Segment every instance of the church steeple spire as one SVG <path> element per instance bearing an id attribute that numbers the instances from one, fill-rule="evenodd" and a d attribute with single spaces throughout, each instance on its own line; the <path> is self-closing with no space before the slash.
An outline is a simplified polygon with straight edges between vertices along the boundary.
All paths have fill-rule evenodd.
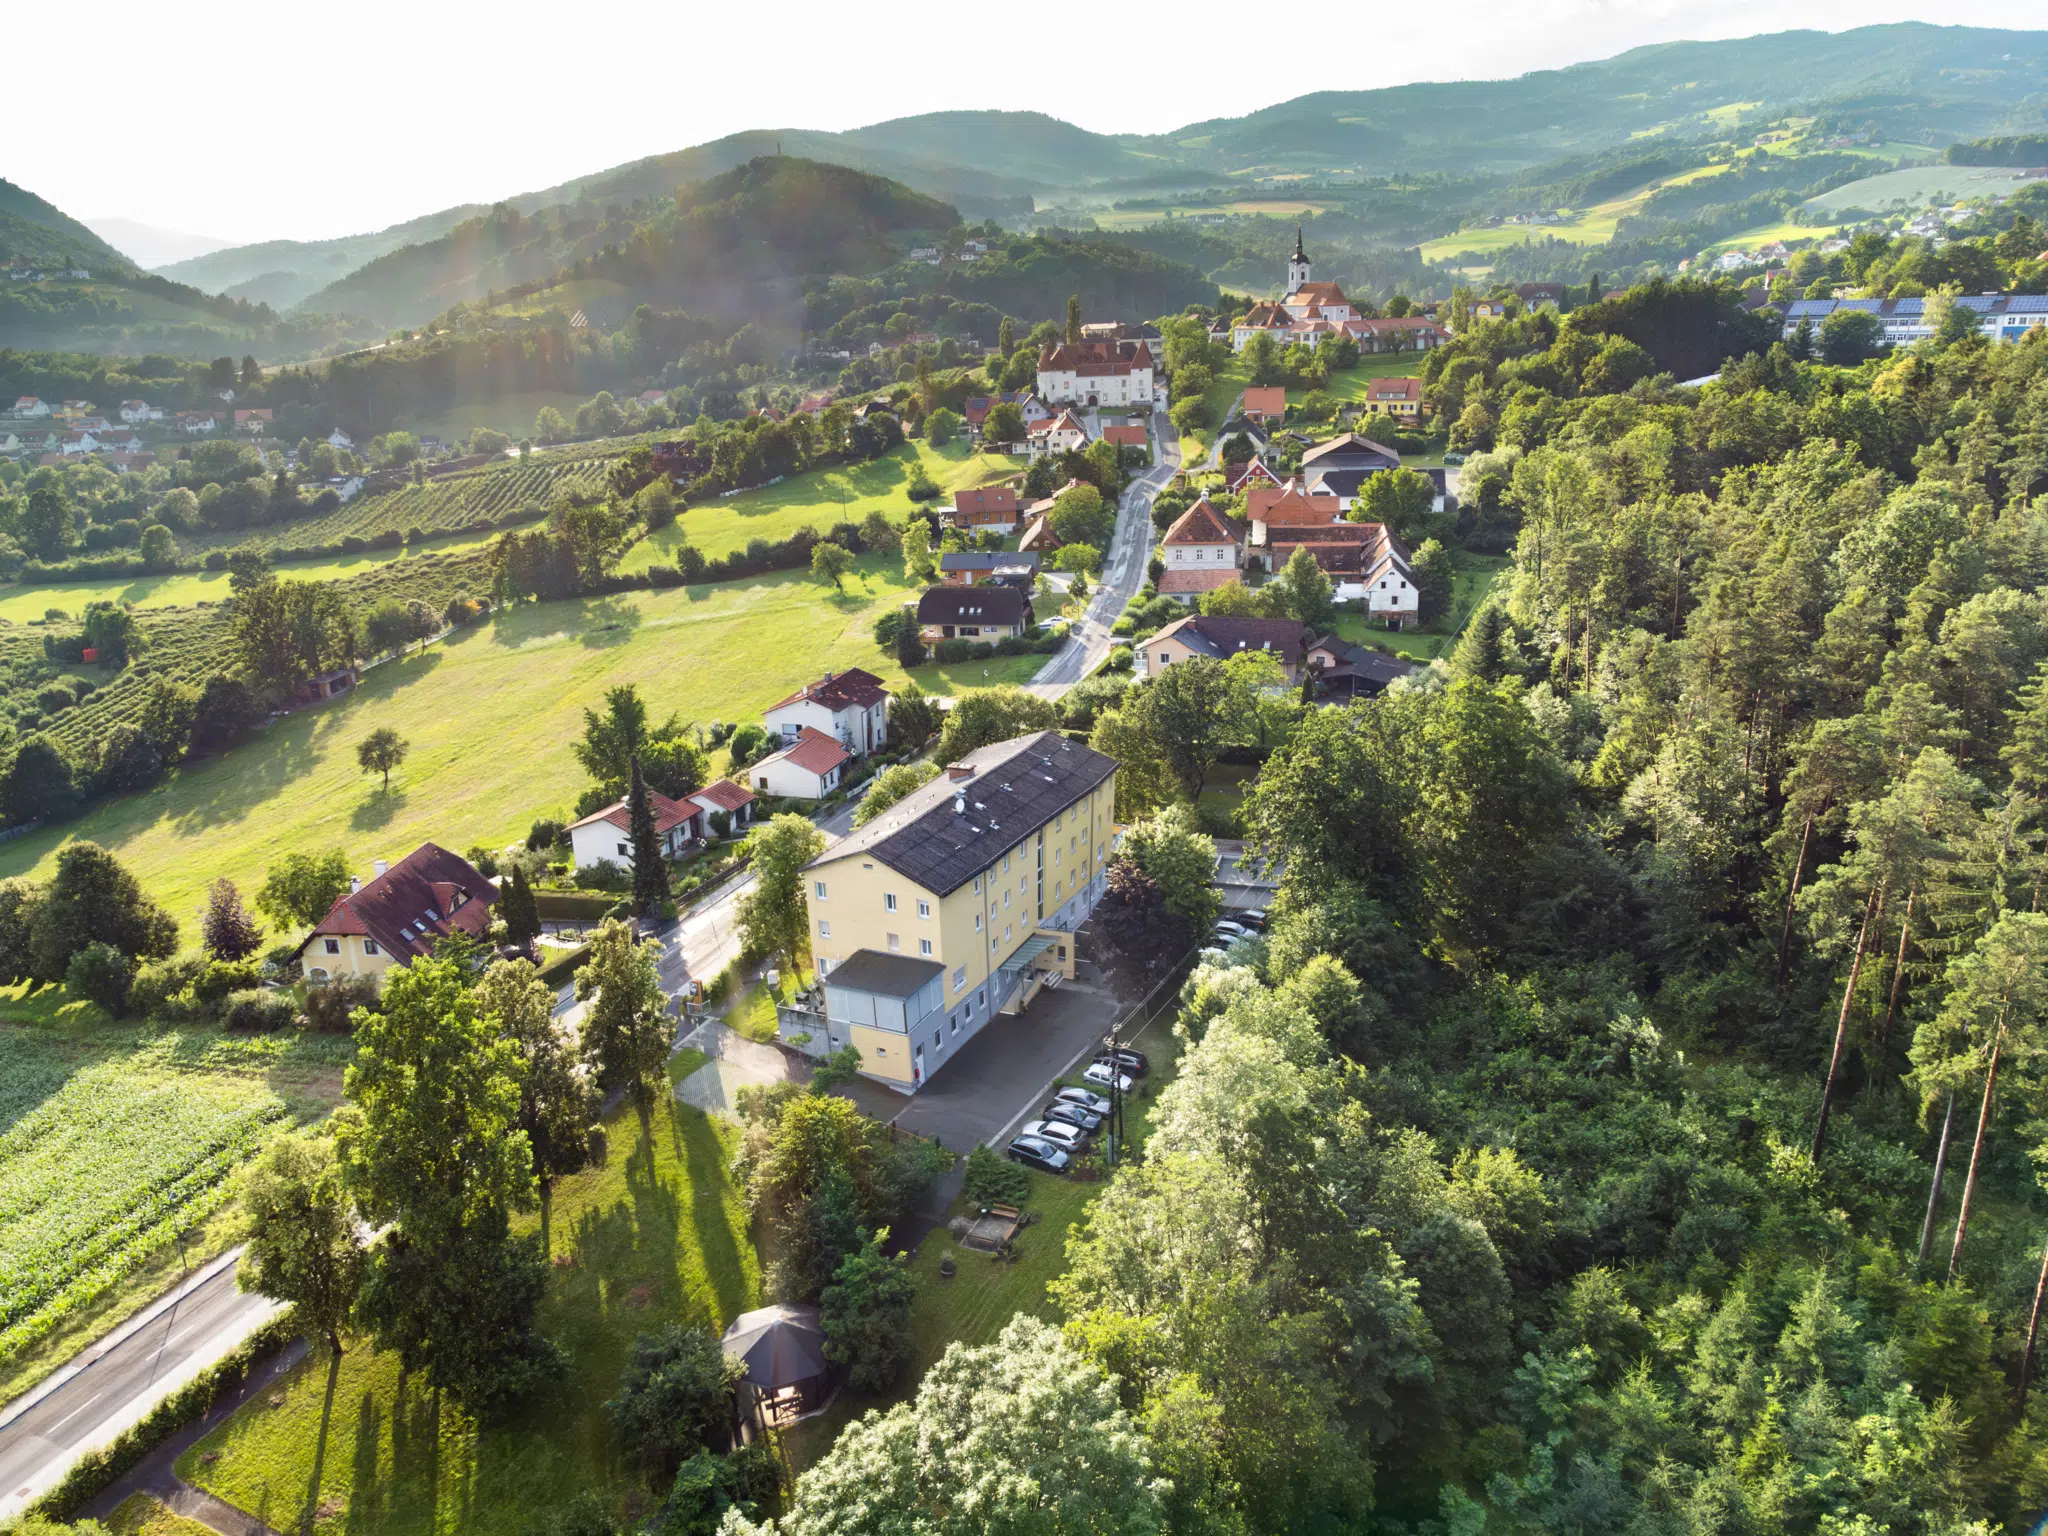
<path id="1" fill-rule="evenodd" d="M 1298 221 L 1296 245 L 1289 263 L 1286 293 L 1291 296 L 1310 280 L 1310 262 L 1304 250 L 1301 225 Z"/>

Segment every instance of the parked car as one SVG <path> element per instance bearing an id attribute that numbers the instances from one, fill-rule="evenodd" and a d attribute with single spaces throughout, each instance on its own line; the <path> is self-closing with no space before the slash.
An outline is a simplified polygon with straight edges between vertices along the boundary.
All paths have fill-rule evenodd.
<path id="1" fill-rule="evenodd" d="M 1020 1135 L 1009 1143 L 1006 1154 L 1014 1160 L 1048 1173 L 1063 1174 L 1072 1160 L 1068 1153 L 1042 1139 Z"/>
<path id="2" fill-rule="evenodd" d="M 1255 936 L 1253 929 L 1230 920 L 1220 920 L 1215 924 L 1214 933 L 1221 938 L 1226 938 L 1232 942 Z"/>
<path id="3" fill-rule="evenodd" d="M 1107 1115 L 1113 1107 L 1109 1099 L 1079 1087 L 1063 1087 L 1056 1091 L 1055 1101 L 1080 1107 L 1098 1115 Z"/>
<path id="4" fill-rule="evenodd" d="M 1239 909 L 1231 914 L 1232 919 L 1260 931 L 1265 929 L 1269 921 L 1269 911 L 1263 908 Z"/>
<path id="5" fill-rule="evenodd" d="M 1149 1061 L 1144 1052 L 1128 1047 L 1119 1047 L 1097 1053 L 1095 1060 L 1099 1062 L 1114 1060 L 1122 1069 L 1135 1075 L 1142 1075 L 1149 1070 Z"/>
<path id="6" fill-rule="evenodd" d="M 1111 1067 L 1101 1062 L 1090 1064 L 1083 1074 L 1084 1081 L 1105 1088 L 1115 1086 L 1119 1092 L 1129 1093 L 1134 1085 L 1134 1079 L 1128 1075 L 1113 1072 Z"/>
<path id="7" fill-rule="evenodd" d="M 1026 1123 L 1020 1131 L 1020 1136 L 1044 1141 L 1070 1153 L 1077 1153 L 1082 1149 L 1087 1139 L 1087 1134 L 1076 1126 L 1052 1120 L 1038 1120 Z"/>
<path id="8" fill-rule="evenodd" d="M 1079 1105 L 1055 1099 L 1045 1107 L 1041 1117 L 1046 1121 L 1064 1123 L 1073 1126 L 1086 1133 L 1091 1133 L 1098 1129 L 1104 1116 Z"/>

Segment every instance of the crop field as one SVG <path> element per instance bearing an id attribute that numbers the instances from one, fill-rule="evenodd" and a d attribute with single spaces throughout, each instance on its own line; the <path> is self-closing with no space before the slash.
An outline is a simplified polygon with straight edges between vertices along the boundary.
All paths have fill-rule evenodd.
<path id="1" fill-rule="evenodd" d="M 137 719 L 154 676 L 162 674 L 197 684 L 230 664 L 228 627 L 224 611 L 216 606 L 140 611 L 137 616 L 144 642 L 139 662 L 111 674 L 110 680 L 75 707 L 61 711 L 47 725 L 47 734 L 77 755 L 120 721 Z M 430 555 L 375 566 L 344 583 L 346 595 L 361 610 L 388 598 L 424 600 L 438 612 L 456 595 L 487 595 L 491 578 L 480 548 Z M 71 669 L 89 677 L 101 669 L 82 667 Z"/>
<path id="2" fill-rule="evenodd" d="M 350 536 L 369 538 L 382 533 L 484 531 L 526 509 L 538 516 L 561 486 L 576 481 L 601 486 L 609 463 L 624 454 L 636 440 L 608 439 L 598 443 L 539 451 L 523 462 L 515 459 L 362 496 L 332 513 L 253 529 L 194 535 L 179 539 L 182 554 L 250 544 L 272 551 L 331 546 Z"/>
<path id="3" fill-rule="evenodd" d="M 1810 201 L 1801 212 L 1809 215 L 1838 216 L 1845 210 L 1859 208 L 1878 212 L 1900 203 L 1912 211 L 1957 199 L 2009 194 L 2028 184 L 2027 178 L 2014 171 L 1997 168 L 1939 165 L 1889 171 L 1840 186 Z"/>
<path id="4" fill-rule="evenodd" d="M 941 505 L 950 505 L 950 493 L 1015 474 L 1025 462 L 1014 456 L 978 453 L 962 441 L 938 449 L 914 440 L 869 463 L 813 471 L 767 487 L 692 505 L 673 526 L 638 542 L 620 566 L 627 571 L 643 570 L 656 563 L 672 563 L 685 541 L 712 559 L 745 548 L 751 540 L 781 541 L 808 524 L 822 532 L 843 519 L 858 522 L 878 508 L 900 525 L 913 507 L 906 490 L 913 462 L 920 462 L 942 491 Z"/>
<path id="5" fill-rule="evenodd" d="M 159 576 L 115 577 L 46 584 L 21 584 L 0 588 L 0 621 L 20 626 L 41 619 L 54 607 L 76 620 L 89 602 L 107 600 L 142 609 L 189 607 L 226 600 L 229 594 L 229 573 L 224 570 L 182 572 Z M 383 568 L 436 555 L 458 554 L 486 548 L 497 533 L 456 535 L 398 549 L 378 549 L 311 560 L 279 562 L 279 575 L 294 580 L 345 580 L 366 576 Z"/>
<path id="6" fill-rule="evenodd" d="M 828 668 L 866 667 L 896 685 L 905 674 L 871 639 L 873 619 L 908 596 L 898 560 L 863 556 L 838 592 L 798 571 L 711 585 L 512 607 L 484 624 L 371 670 L 352 695 L 275 721 L 248 744 L 187 767 L 153 790 L 100 803 L 79 818 L 0 845 L 0 876 L 47 871 L 64 842 L 90 838 L 115 852 L 187 928 L 207 882 L 226 874 L 249 892 L 285 852 L 341 849 L 360 870 L 378 855 L 398 857 L 427 839 L 455 849 L 502 846 L 524 835 L 535 818 L 567 811 L 587 781 L 569 749 L 582 727 L 582 710 L 611 685 L 637 683 L 657 719 L 677 711 L 686 722 L 743 721 Z M 937 695 L 1024 680 L 1045 658 L 1029 656 L 919 667 L 916 680 Z M 355 743 L 379 725 L 394 727 L 413 749 L 385 792 L 355 762 Z"/>
<path id="7" fill-rule="evenodd" d="M 233 1196 L 232 1175 L 286 1120 L 331 1106 L 347 1041 L 339 1037 L 226 1037 L 215 1031 L 169 1032 L 19 1023 L 0 1013 L 0 1359 L 11 1360 L 102 1298 L 182 1231 L 197 1226 Z M 0 1006 L 11 1010 L 19 994 L 0 994 Z M 66 1012 L 97 1015 L 97 1010 L 74 1003 Z"/>

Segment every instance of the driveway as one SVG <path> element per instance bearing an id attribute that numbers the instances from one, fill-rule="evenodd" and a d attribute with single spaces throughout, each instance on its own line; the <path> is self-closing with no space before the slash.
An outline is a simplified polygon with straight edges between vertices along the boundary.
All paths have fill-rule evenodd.
<path id="1" fill-rule="evenodd" d="M 675 1087 L 677 1100 L 704 1110 L 736 1118 L 738 1093 L 741 1088 L 763 1086 L 783 1081 L 808 1081 L 809 1066 L 802 1058 L 777 1046 L 753 1042 L 735 1032 L 718 1019 L 709 1020 L 681 1043 L 705 1052 L 710 1060 Z"/>

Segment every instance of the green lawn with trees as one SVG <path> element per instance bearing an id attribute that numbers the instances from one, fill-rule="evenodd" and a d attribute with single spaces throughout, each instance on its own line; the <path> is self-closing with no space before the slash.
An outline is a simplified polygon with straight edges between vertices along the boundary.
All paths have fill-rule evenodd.
<path id="1" fill-rule="evenodd" d="M 205 885 L 223 873 L 249 891 L 286 855 L 341 849 L 359 872 L 376 856 L 398 857 L 427 839 L 455 849 L 502 846 L 522 836 L 536 818 L 570 809 L 585 781 L 571 748 L 586 708 L 615 682 L 639 681 L 657 715 L 679 712 L 685 722 L 741 721 L 828 669 L 864 666 L 894 684 L 906 674 L 872 639 L 873 618 L 914 594 L 901 581 L 900 559 L 862 557 L 838 593 L 797 571 L 711 586 L 512 606 L 491 621 L 371 671 L 349 696 L 278 722 L 239 748 L 193 765 L 149 792 L 102 802 L 71 822 L 0 845 L 0 874 L 46 871 L 64 843 L 92 839 L 112 849 L 176 917 L 188 920 Z M 945 694 L 1029 678 L 1044 658 L 1027 656 L 919 667 L 915 677 L 928 692 Z M 386 791 L 356 764 L 356 744 L 378 727 L 393 728 L 412 746 Z"/>

